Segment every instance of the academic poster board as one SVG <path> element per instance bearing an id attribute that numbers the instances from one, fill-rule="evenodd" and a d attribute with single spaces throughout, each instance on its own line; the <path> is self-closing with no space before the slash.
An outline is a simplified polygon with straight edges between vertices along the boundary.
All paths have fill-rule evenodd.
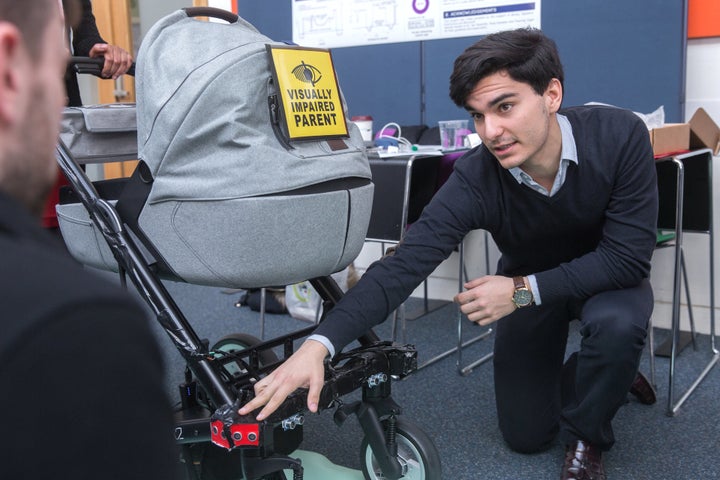
<path id="1" fill-rule="evenodd" d="M 513 28 L 528 27 L 540 28 L 541 14 L 541 0 L 525 1 L 517 0 L 292 0 L 293 42 L 302 45 L 329 48 L 392 43 L 483 35 Z"/>

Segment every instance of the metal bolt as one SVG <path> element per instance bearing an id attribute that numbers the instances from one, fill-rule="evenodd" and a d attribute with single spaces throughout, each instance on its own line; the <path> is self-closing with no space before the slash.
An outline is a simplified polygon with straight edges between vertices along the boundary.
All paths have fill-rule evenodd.
<path id="1" fill-rule="evenodd" d="M 368 385 L 372 388 L 382 383 L 386 382 L 388 378 L 386 373 L 378 373 L 369 377 L 367 381 Z"/>
<path id="2" fill-rule="evenodd" d="M 296 429 L 296 426 L 303 425 L 304 421 L 304 416 L 301 414 L 296 414 L 282 421 L 281 425 L 284 431 Z"/>

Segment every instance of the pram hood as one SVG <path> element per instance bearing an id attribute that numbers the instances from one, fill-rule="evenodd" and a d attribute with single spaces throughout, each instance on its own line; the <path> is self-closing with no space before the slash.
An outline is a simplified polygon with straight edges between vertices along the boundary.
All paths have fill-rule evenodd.
<path id="1" fill-rule="evenodd" d="M 158 21 L 144 38 L 136 65 L 138 155 L 148 167 L 152 182 L 137 219 L 138 231 L 152 244 L 153 254 L 177 278 L 190 283 L 241 288 L 289 284 L 339 271 L 352 262 L 362 248 L 372 208 L 373 190 L 369 165 L 359 128 L 346 120 L 349 137 L 288 141 L 271 110 L 279 96 L 266 46 L 276 44 L 242 19 L 230 24 L 200 21 L 179 10 Z"/>
<path id="2" fill-rule="evenodd" d="M 139 157 L 150 167 L 155 182 L 148 203 L 170 200 L 218 200 L 275 194 L 341 178 L 356 177 L 370 179 L 371 175 L 361 136 L 354 124 L 348 123 L 350 138 L 346 140 L 350 148 L 342 152 L 332 151 L 325 141 L 293 142 L 290 149 L 277 139 L 270 117 L 268 98 L 276 92 L 267 57 L 266 44 L 277 44 L 242 19 L 232 24 L 198 21 L 179 10 L 156 23 L 143 40 L 136 65 L 138 146 Z"/>

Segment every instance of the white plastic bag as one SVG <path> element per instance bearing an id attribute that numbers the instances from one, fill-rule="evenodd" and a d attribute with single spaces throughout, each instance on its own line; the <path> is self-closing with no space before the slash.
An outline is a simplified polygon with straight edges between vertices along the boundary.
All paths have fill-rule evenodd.
<path id="1" fill-rule="evenodd" d="M 286 286 L 285 295 L 287 310 L 292 317 L 301 320 L 309 322 L 317 323 L 321 317 L 322 313 L 322 300 L 317 292 L 312 286 L 309 281 L 305 281 L 295 284 Z M 338 286 L 345 292 L 348 287 L 348 267 L 332 275 L 333 279 L 337 282 Z"/>
<path id="2" fill-rule="evenodd" d="M 319 295 L 308 281 L 286 286 L 285 296 L 287 308 L 290 315 L 294 318 L 305 321 L 314 322 L 320 318 L 321 300 Z"/>
<path id="3" fill-rule="evenodd" d="M 637 116 L 641 118 L 648 128 L 649 129 L 658 128 L 663 126 L 665 122 L 664 106 L 662 105 L 654 111 L 646 114 L 638 112 L 634 112 Z M 588 102 L 584 105 L 596 105 L 616 107 L 614 105 L 598 102 Z"/>

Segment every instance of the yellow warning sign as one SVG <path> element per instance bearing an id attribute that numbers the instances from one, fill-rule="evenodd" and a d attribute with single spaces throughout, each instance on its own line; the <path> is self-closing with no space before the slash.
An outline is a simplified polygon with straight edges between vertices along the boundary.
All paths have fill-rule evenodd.
<path id="1" fill-rule="evenodd" d="M 278 85 L 288 135 L 290 139 L 305 139 L 347 136 L 348 132 L 337 80 L 329 50 L 299 47 L 281 46 L 268 46 L 272 61 L 276 81 Z"/>

